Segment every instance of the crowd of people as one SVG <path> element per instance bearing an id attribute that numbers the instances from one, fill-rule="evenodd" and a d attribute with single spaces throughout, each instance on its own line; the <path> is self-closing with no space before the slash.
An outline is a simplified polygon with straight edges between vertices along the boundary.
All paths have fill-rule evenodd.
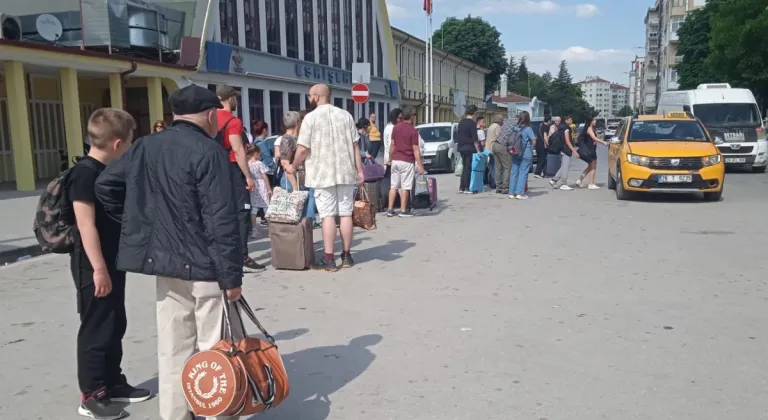
<path id="1" fill-rule="evenodd" d="M 572 116 L 546 116 L 535 133 L 532 126 L 530 114 L 526 111 L 521 112 L 513 118 L 506 119 L 496 114 L 486 131 L 484 118 L 475 116 L 477 108 L 471 105 L 458 125 L 456 142 L 457 150 L 461 157 L 462 169 L 459 187 L 460 194 L 475 194 L 480 191 L 470 191 L 470 180 L 473 169 L 473 155 L 487 154 L 487 167 L 483 184 L 499 194 L 507 194 L 511 199 L 525 200 L 529 198 L 526 194 L 530 170 L 536 178 L 550 177 L 549 183 L 553 188 L 561 190 L 573 190 L 567 183 L 573 157 L 584 161 L 587 165 L 575 183 L 578 188 L 600 189 L 595 183 L 597 159 L 597 144 L 608 145 L 597 134 L 595 118 L 587 118 L 582 129 L 577 132 Z M 533 169 L 534 150 L 538 161 Z"/>

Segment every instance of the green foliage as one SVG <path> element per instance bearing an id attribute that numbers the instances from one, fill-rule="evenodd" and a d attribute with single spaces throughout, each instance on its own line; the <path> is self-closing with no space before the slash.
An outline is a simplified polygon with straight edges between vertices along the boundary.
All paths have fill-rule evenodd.
<path id="1" fill-rule="evenodd" d="M 526 56 L 522 57 L 520 63 L 518 67 L 516 76 L 518 81 L 520 81 L 527 80 L 529 72 L 527 68 Z"/>
<path id="2" fill-rule="evenodd" d="M 633 115 L 633 109 L 628 105 L 623 106 L 618 112 L 618 116 L 621 117 L 627 117 Z"/>
<path id="3" fill-rule="evenodd" d="M 768 105 L 768 13 L 766 0 L 710 0 L 704 8 L 691 12 L 678 30 L 679 40 L 678 54 L 683 56 L 682 62 L 677 66 L 680 89 L 691 89 L 702 83 L 729 83 L 733 86 L 745 87 L 751 89 L 763 106 Z"/>
<path id="4" fill-rule="evenodd" d="M 451 17 L 445 20 L 440 27 L 433 35 L 433 39 L 441 39 L 441 49 L 490 70 L 485 79 L 485 93 L 491 93 L 498 87 L 501 76 L 507 71 L 508 64 L 504 47 L 500 39 L 500 32 L 492 25 L 481 18 L 469 16 L 463 19 Z"/>
<path id="5" fill-rule="evenodd" d="M 513 56 L 510 56 L 506 73 L 507 85 L 507 90 L 513 90 L 513 86 L 517 83 L 518 79 L 517 78 L 518 66 Z"/>

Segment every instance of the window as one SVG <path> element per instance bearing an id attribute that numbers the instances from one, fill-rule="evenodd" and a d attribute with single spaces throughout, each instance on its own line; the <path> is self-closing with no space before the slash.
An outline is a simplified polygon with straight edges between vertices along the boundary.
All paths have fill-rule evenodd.
<path id="1" fill-rule="evenodd" d="M 355 108 L 355 104 L 353 100 L 351 99 L 346 99 L 346 108 L 349 113 L 354 116 Z"/>
<path id="2" fill-rule="evenodd" d="M 674 34 L 676 34 L 681 24 L 684 22 L 685 18 L 683 17 L 671 17 L 669 21 L 670 32 Z"/>
<path id="3" fill-rule="evenodd" d="M 340 68 L 342 67 L 341 47 L 341 28 L 340 5 L 340 0 L 331 0 L 331 22 L 332 44 L 332 53 L 333 61 L 332 63 L 333 67 Z"/>
<path id="4" fill-rule="evenodd" d="M 279 8 L 280 0 L 266 0 L 265 3 L 266 22 L 267 30 L 267 53 L 279 55 L 281 54 L 280 43 L 280 27 Z"/>
<path id="5" fill-rule="evenodd" d="M 761 123 L 761 116 L 756 104 L 752 103 L 711 103 L 694 105 L 692 110 L 695 116 L 701 120 L 706 125 L 710 127 L 758 127 Z"/>
<path id="6" fill-rule="evenodd" d="M 377 62 L 377 66 L 376 73 L 378 77 L 383 78 L 383 54 L 381 46 L 381 39 L 379 30 L 376 24 L 376 46 Z"/>
<path id="7" fill-rule="evenodd" d="M 289 93 L 288 96 L 288 110 L 291 111 L 300 111 L 301 94 L 293 93 Z"/>
<path id="8" fill-rule="evenodd" d="M 374 33 L 373 31 L 374 23 L 372 15 L 373 4 L 373 0 L 367 0 L 366 15 L 366 20 L 367 52 L 368 63 L 373 64 L 374 45 Z"/>
<path id="9" fill-rule="evenodd" d="M 677 78 L 678 78 L 677 72 L 675 69 L 671 69 L 670 72 L 670 81 L 673 82 L 677 82 Z"/>
<path id="10" fill-rule="evenodd" d="M 286 55 L 291 58 L 299 58 L 298 42 L 299 32 L 297 17 L 297 0 L 285 0 L 285 14 L 286 36 Z"/>
<path id="11" fill-rule="evenodd" d="M 338 107 L 339 108 L 344 109 L 344 99 L 342 98 L 334 98 L 333 100 L 334 106 Z"/>
<path id="12" fill-rule="evenodd" d="M 244 7 L 245 33 L 246 48 L 254 50 L 261 50 L 260 25 L 260 21 L 259 0 L 244 0 Z"/>
<path id="13" fill-rule="evenodd" d="M 283 93 L 279 91 L 270 91 L 269 95 L 270 101 L 270 125 L 272 133 L 281 133 L 283 125 L 282 120 L 284 112 L 283 103 Z"/>
<path id="14" fill-rule="evenodd" d="M 328 65 L 328 35 L 327 12 L 327 0 L 317 0 L 318 9 L 317 13 L 318 23 L 318 31 L 319 55 L 319 64 Z"/>
<path id="15" fill-rule="evenodd" d="M 353 52 L 352 21 L 352 17 L 351 0 L 343 0 L 344 20 L 344 25 L 345 59 L 345 69 L 351 71 L 354 54 Z"/>
<path id="16" fill-rule="evenodd" d="M 249 89 L 249 102 L 250 116 L 252 121 L 263 121 L 265 116 L 264 115 L 264 94 L 263 90 L 257 89 Z"/>
<path id="17" fill-rule="evenodd" d="M 355 0 L 356 2 L 355 25 L 356 23 L 356 51 L 357 49 L 356 60 L 358 62 L 365 62 L 364 54 L 363 33 L 363 18 L 362 14 L 363 4 L 363 0 Z"/>
<path id="18" fill-rule="evenodd" d="M 696 121 L 642 121 L 638 120 L 631 123 L 628 141 L 698 141 L 707 142 L 709 141 L 701 125 Z"/>
<path id="19" fill-rule="evenodd" d="M 219 3 L 220 30 L 222 43 L 232 45 L 238 45 L 238 32 L 236 8 L 236 0 L 220 0 Z"/>
<path id="20" fill-rule="evenodd" d="M 383 102 L 379 102 L 378 107 L 378 116 L 377 114 L 378 123 L 377 121 L 378 127 L 384 127 L 386 124 L 386 119 L 387 117 L 385 113 L 385 105 Z"/>
<path id="21" fill-rule="evenodd" d="M 315 61 L 314 52 L 314 32 L 313 17 L 314 13 L 313 8 L 313 0 L 302 0 L 303 12 L 303 27 L 304 49 L 304 61 L 313 62 Z"/>

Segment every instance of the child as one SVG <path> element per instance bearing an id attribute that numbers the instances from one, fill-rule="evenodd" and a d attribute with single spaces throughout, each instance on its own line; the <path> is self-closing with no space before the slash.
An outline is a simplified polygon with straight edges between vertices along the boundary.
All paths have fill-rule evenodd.
<path id="1" fill-rule="evenodd" d="M 97 178 L 110 162 L 119 158 L 131 145 L 135 123 L 130 114 L 118 109 L 103 108 L 97 110 L 90 116 L 87 129 L 91 145 L 88 155 L 82 158 L 71 170 L 66 188 L 71 201 L 79 236 L 75 241 L 75 248 L 71 255 L 71 270 L 77 291 L 77 306 L 81 321 L 77 339 L 78 382 L 82 395 L 79 414 L 97 419 L 120 419 L 128 414 L 116 402 L 139 402 L 151 398 L 151 391 L 135 388 L 128 384 L 121 370 L 122 340 L 127 326 L 125 302 L 125 289 L 126 273 L 116 269 L 116 265 L 121 227 L 120 223 L 108 217 L 102 205 L 95 197 L 94 186 Z"/>
<path id="2" fill-rule="evenodd" d="M 259 147 L 250 146 L 247 150 L 246 154 L 251 175 L 256 185 L 254 190 L 251 193 L 251 211 L 252 225 L 256 227 L 258 215 L 262 215 L 262 225 L 266 225 L 266 221 L 264 215 L 267 209 L 269 202 L 272 193 L 268 176 L 269 168 L 261 160 L 261 152 Z M 255 238 L 257 234 L 254 229 L 251 236 Z"/>

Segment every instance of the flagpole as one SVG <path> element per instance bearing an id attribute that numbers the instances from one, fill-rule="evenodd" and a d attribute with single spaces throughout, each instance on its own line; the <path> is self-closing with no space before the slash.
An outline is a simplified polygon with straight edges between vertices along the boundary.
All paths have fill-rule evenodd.
<path id="1" fill-rule="evenodd" d="M 430 110 L 430 122 L 434 123 L 434 72 L 433 66 L 434 62 L 433 57 L 433 40 L 432 31 L 431 0 L 430 1 L 429 27 L 429 37 L 430 41 L 429 46 L 430 70 L 430 99 L 431 103 Z"/>
<path id="2" fill-rule="evenodd" d="M 425 1 L 425 10 L 426 14 L 425 19 L 425 57 L 424 80 L 424 84 L 425 92 L 427 96 L 425 103 L 425 110 L 424 117 L 426 123 L 430 123 L 430 114 L 429 110 L 431 106 L 430 103 L 429 87 L 430 85 L 430 73 L 429 69 L 431 64 L 429 58 L 429 45 L 430 41 L 429 32 L 429 12 L 427 3 Z"/>

